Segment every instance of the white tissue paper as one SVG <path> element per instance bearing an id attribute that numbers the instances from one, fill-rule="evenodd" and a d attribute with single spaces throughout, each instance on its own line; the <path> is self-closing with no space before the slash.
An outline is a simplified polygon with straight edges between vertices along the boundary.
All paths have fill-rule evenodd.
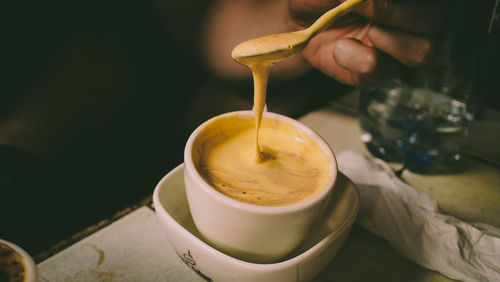
<path id="1" fill-rule="evenodd" d="M 435 270 L 454 279 L 466 281 L 500 281 L 500 230 L 490 225 L 482 224 L 479 229 L 454 217 L 440 213 L 437 202 L 429 195 L 417 190 L 400 180 L 383 160 L 372 158 L 353 151 L 342 151 L 337 156 L 340 171 L 349 177 L 356 185 L 360 192 L 361 198 L 361 207 L 357 222 L 362 226 L 374 233 L 384 238 L 400 253 L 407 258 L 426 268 Z"/>

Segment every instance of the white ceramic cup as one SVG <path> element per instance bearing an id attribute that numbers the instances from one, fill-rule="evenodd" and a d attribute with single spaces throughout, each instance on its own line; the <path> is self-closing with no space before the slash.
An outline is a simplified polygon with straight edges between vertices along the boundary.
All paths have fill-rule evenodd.
<path id="1" fill-rule="evenodd" d="M 333 152 L 326 142 L 312 130 L 297 121 L 282 115 L 268 112 L 263 113 L 265 117 L 279 120 L 293 124 L 300 131 L 305 133 L 321 147 L 330 160 L 330 181 L 320 192 L 307 200 L 282 206 L 263 206 L 246 203 L 233 199 L 217 191 L 206 182 L 197 170 L 193 158 L 193 151 L 197 149 L 193 147 L 200 135 L 208 125 L 224 118 L 238 115 L 243 118 L 253 118 L 253 111 L 239 111 L 224 114 L 208 120 L 193 131 L 186 144 L 184 154 L 185 169 L 184 173 L 186 192 L 190 210 L 196 226 L 206 241 L 216 248 L 234 257 L 252 262 L 265 263 L 274 262 L 285 256 L 293 250 L 303 241 L 314 222 L 319 219 L 327 205 L 337 177 L 337 164 Z"/>

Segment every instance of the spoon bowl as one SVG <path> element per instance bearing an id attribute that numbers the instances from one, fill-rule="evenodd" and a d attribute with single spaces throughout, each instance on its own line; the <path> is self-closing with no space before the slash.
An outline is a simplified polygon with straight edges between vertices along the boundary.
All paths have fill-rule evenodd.
<path id="1" fill-rule="evenodd" d="M 357 6 L 366 0 L 347 0 L 324 14 L 308 28 L 303 30 L 293 32 L 273 34 L 251 39 L 243 42 L 239 44 L 233 49 L 232 54 L 233 59 L 240 63 L 246 65 L 257 62 L 265 62 L 276 63 L 287 59 L 297 53 L 301 52 L 308 43 L 311 38 L 328 27 L 339 18 L 353 10 Z"/>
<path id="2" fill-rule="evenodd" d="M 307 30 L 301 30 L 301 31 L 285 33 L 272 34 L 245 41 L 239 44 L 233 49 L 232 54 L 233 59 L 243 64 L 247 64 L 250 62 L 257 60 L 273 63 L 282 61 L 303 50 L 308 42 L 308 37 L 306 33 Z"/>

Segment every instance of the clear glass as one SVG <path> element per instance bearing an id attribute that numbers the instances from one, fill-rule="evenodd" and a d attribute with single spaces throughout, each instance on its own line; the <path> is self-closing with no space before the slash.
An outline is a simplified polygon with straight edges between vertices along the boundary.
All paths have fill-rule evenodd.
<path id="1" fill-rule="evenodd" d="M 403 168 L 419 173 L 436 173 L 451 169 L 456 162 L 461 159 L 461 151 L 475 112 L 474 78 L 475 63 L 474 54 L 471 49 L 457 48 L 457 38 L 450 32 L 444 43 L 433 61 L 424 67 L 400 73 L 398 77 L 375 87 L 364 88 L 360 89 L 360 112 L 361 138 L 371 154 L 388 162 L 402 164 Z"/>
<path id="2" fill-rule="evenodd" d="M 393 163 L 400 163 L 413 172 L 424 172 L 441 171 L 449 165 L 461 158 L 461 152 L 468 129 L 473 117 L 473 108 L 467 103 L 437 92 L 421 88 L 415 88 L 399 83 L 376 88 L 362 90 L 360 108 L 361 139 L 373 155 Z"/>

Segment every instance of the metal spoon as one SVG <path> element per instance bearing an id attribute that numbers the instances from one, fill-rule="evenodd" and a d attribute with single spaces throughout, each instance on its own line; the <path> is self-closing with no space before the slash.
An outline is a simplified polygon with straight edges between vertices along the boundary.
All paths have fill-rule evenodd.
<path id="1" fill-rule="evenodd" d="M 359 4 L 366 0 L 348 0 L 325 13 L 309 27 L 303 30 L 287 33 L 281 33 L 268 35 L 256 38 L 240 43 L 233 49 L 232 54 L 233 59 L 245 65 L 256 62 L 267 62 L 274 63 L 282 61 L 303 50 L 311 38 L 330 26 L 334 21 L 353 10 Z"/>

